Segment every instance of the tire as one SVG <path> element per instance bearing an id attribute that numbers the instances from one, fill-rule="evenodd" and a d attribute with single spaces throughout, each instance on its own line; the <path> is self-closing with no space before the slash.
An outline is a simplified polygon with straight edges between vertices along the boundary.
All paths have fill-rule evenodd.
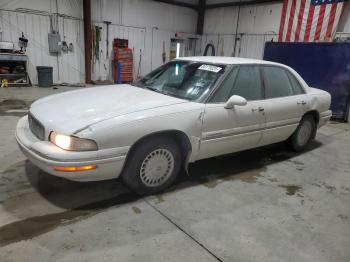
<path id="1" fill-rule="evenodd" d="M 290 145 L 291 147 L 294 151 L 299 152 L 305 150 L 309 145 L 311 141 L 315 138 L 317 129 L 315 120 L 313 116 L 309 115 L 305 115 L 300 122 L 299 125 L 293 134 L 290 138 Z"/>
<path id="2" fill-rule="evenodd" d="M 160 136 L 158 137 L 154 137 L 149 140 L 144 140 L 133 149 L 130 156 L 128 158 L 122 174 L 123 182 L 131 189 L 139 194 L 143 195 L 155 193 L 164 190 L 172 184 L 178 176 L 181 170 L 183 158 L 179 147 L 174 140 L 165 136 Z"/>

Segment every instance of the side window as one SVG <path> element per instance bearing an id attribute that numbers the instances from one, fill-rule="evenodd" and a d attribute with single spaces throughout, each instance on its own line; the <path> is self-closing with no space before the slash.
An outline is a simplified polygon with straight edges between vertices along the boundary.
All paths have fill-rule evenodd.
<path id="1" fill-rule="evenodd" d="M 271 66 L 264 66 L 262 68 L 264 76 L 265 84 L 265 95 L 267 99 L 272 98 L 282 97 L 289 96 L 294 94 L 293 89 L 286 71 L 282 68 Z"/>
<path id="2" fill-rule="evenodd" d="M 226 102 L 229 98 L 232 91 L 233 85 L 238 71 L 238 67 L 235 67 L 230 74 L 230 76 L 229 74 L 216 92 L 211 100 L 211 103 L 217 103 Z"/>
<path id="3" fill-rule="evenodd" d="M 294 75 L 292 73 L 288 72 L 288 75 L 291 82 L 294 93 L 294 94 L 298 95 L 296 94 L 303 94 L 305 93 L 301 85 Z"/>
<path id="4" fill-rule="evenodd" d="M 243 97 L 247 100 L 258 100 L 263 99 L 263 93 L 261 85 L 260 71 L 258 67 L 256 66 L 241 66 L 237 75 L 232 92 L 231 92 L 230 96 L 234 95 L 238 95 Z"/>

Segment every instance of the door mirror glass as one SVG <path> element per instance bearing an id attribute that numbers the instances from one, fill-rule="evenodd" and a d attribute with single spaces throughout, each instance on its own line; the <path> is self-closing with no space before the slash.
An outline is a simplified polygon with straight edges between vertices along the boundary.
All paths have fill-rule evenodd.
<path id="1" fill-rule="evenodd" d="M 235 106 L 243 106 L 247 104 L 247 100 L 246 99 L 242 97 L 237 95 L 233 95 L 233 97 L 232 95 L 226 103 L 225 106 L 226 109 L 231 109 Z"/>

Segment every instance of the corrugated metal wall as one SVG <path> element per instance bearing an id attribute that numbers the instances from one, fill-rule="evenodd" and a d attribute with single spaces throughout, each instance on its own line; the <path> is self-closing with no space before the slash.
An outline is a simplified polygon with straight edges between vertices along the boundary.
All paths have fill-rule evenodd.
<path id="1" fill-rule="evenodd" d="M 112 53 L 112 44 L 114 38 L 119 38 L 128 39 L 130 48 L 134 49 L 134 74 L 135 76 L 139 67 L 139 57 L 141 51 L 141 56 L 144 56 L 145 50 L 145 46 L 146 28 L 129 27 L 112 24 L 109 27 L 109 55 L 107 58 L 106 36 L 107 38 L 106 25 L 102 23 L 94 23 L 94 25 L 99 26 L 103 28 L 100 44 L 99 59 L 97 60 L 93 59 L 92 80 L 101 80 L 112 79 L 112 62 L 113 58 Z M 141 60 L 141 69 L 145 67 L 145 61 Z"/>
<path id="2" fill-rule="evenodd" d="M 236 46 L 235 56 L 261 59 L 263 56 L 264 45 L 266 41 L 277 41 L 277 34 L 279 29 L 279 25 L 282 7 L 282 3 L 273 3 L 271 4 L 262 4 L 239 7 L 229 7 L 212 9 L 206 10 L 204 30 L 205 33 L 202 38 L 202 50 L 208 43 L 212 43 L 215 47 L 217 55 L 233 56 L 234 42 L 237 25 L 238 13 L 238 9 L 240 14 L 239 19 L 237 33 L 238 40 Z M 350 37 L 350 3 L 348 3 L 344 11 L 339 28 L 342 33 L 336 34 L 339 36 Z"/>
<path id="3" fill-rule="evenodd" d="M 93 20 L 103 28 L 101 46 L 102 51 L 105 55 L 106 47 L 105 41 L 106 37 L 106 26 L 101 23 L 105 20 L 112 22 L 109 35 L 111 40 L 117 37 L 129 38 L 129 47 L 134 49 L 134 66 L 135 76 L 140 66 L 141 76 L 162 64 L 163 42 L 164 44 L 167 59 L 169 58 L 170 46 L 170 41 L 174 36 L 176 32 L 194 33 L 196 28 L 197 12 L 191 9 L 166 4 L 148 0 L 136 0 L 130 1 L 124 0 L 120 1 L 112 0 L 95 0 L 93 8 Z M 112 76 L 111 67 L 112 60 L 103 59 L 96 64 L 94 68 L 94 77 L 98 77 L 102 79 L 107 79 Z M 141 54 L 141 63 L 139 67 L 140 58 Z"/>
<path id="4" fill-rule="evenodd" d="M 207 43 L 212 43 L 215 47 L 217 55 L 234 56 L 252 58 L 262 58 L 264 45 L 265 41 L 275 40 L 279 25 L 279 21 L 282 7 L 282 3 L 276 3 L 272 4 L 262 4 L 249 6 L 220 8 L 207 10 L 204 30 L 205 34 L 202 38 L 202 50 Z M 236 36 L 235 34 L 237 30 L 237 40 L 235 41 Z M 237 22 L 239 12 L 239 21 Z"/>
<path id="5" fill-rule="evenodd" d="M 262 59 L 264 50 L 265 42 L 272 41 L 277 41 L 278 37 L 278 35 L 274 34 L 251 34 L 249 35 L 242 35 L 239 42 L 238 55 L 240 57 L 253 58 L 258 59 Z"/>
<path id="6" fill-rule="evenodd" d="M 201 40 L 202 55 L 206 45 L 210 43 L 214 45 L 215 49 L 215 54 L 218 56 L 233 56 L 250 58 L 261 59 L 263 56 L 264 44 L 268 41 L 277 41 L 278 37 L 278 34 L 265 34 L 243 34 L 237 35 L 236 48 L 234 53 L 235 39 L 235 34 L 204 34 Z"/>
<path id="7" fill-rule="evenodd" d="M 82 16 L 82 0 L 3 0 L 0 4 L 0 30 L 2 34 L 2 39 L 17 42 L 22 31 L 29 40 L 28 52 L 29 60 L 29 74 L 33 83 L 37 83 L 36 66 L 41 65 L 54 66 L 54 82 L 59 83 L 66 82 L 71 84 L 84 82 L 84 48 Z M 195 33 L 197 16 L 194 10 L 170 5 L 149 0 L 92 0 L 92 15 L 93 23 L 102 27 L 102 38 L 100 44 L 100 51 L 101 59 L 94 62 L 92 79 L 97 80 L 112 79 L 112 57 L 106 58 L 106 27 L 103 23 L 104 19 L 111 22 L 109 37 L 110 41 L 109 51 L 112 51 L 112 40 L 117 37 L 129 39 L 130 47 L 134 49 L 134 70 L 136 75 L 140 67 L 142 76 L 162 63 L 163 42 L 167 59 L 169 58 L 170 40 L 176 32 Z M 282 3 L 275 3 L 241 7 L 237 33 L 239 38 L 236 45 L 236 56 L 256 58 L 262 58 L 264 42 L 271 40 L 278 31 Z M 207 9 L 204 30 L 205 34 L 198 40 L 197 55 L 202 54 L 207 43 L 212 43 L 215 47 L 217 55 L 232 56 L 234 47 L 238 15 L 238 7 Z M 68 43 L 72 42 L 74 46 L 74 52 L 57 55 L 49 55 L 47 34 L 50 30 L 50 17 L 51 13 L 60 13 L 57 20 L 58 30 Z M 342 30 L 345 35 L 350 32 L 350 16 L 342 19 Z M 41 14 L 32 14 L 20 12 L 16 8 L 28 8 L 45 12 Z M 348 14 L 350 9 L 349 3 L 344 15 Z M 140 56 L 141 54 L 141 62 L 139 67 Z"/>
<path id="8" fill-rule="evenodd" d="M 74 52 L 72 53 L 57 55 L 50 55 L 48 45 L 48 34 L 50 31 L 50 19 L 48 15 L 38 15 L 21 13 L 17 12 L 0 10 L 0 28 L 2 28 L 2 40 L 7 41 L 12 41 L 17 45 L 19 36 L 20 37 L 23 31 L 29 42 L 27 50 L 27 54 L 29 58 L 28 66 L 28 70 L 30 78 L 33 83 L 37 83 L 36 70 L 36 66 L 44 65 L 54 67 L 54 81 L 59 82 L 80 83 L 84 79 L 83 60 L 83 44 L 81 36 L 83 35 L 83 30 L 81 21 L 77 20 L 58 18 L 58 24 L 62 33 L 64 28 L 64 34 L 68 42 L 72 42 L 74 46 Z"/>
<path id="9" fill-rule="evenodd" d="M 85 78 L 84 73 L 84 44 L 82 14 L 82 0 L 39 0 L 11 0 L 0 3 L 0 32 L 2 32 L 2 40 L 13 41 L 16 45 L 22 31 L 29 40 L 27 52 L 29 59 L 29 74 L 33 83 L 37 83 L 36 66 L 41 65 L 54 66 L 54 83 L 83 83 Z M 195 29 L 197 16 L 195 10 L 170 5 L 149 0 L 92 0 L 92 14 L 93 24 L 102 27 L 100 47 L 100 55 L 101 59 L 93 63 L 93 69 L 92 80 L 99 80 L 112 79 L 112 38 L 124 38 L 129 39 L 129 47 L 134 49 L 134 70 L 136 75 L 139 68 L 142 75 L 149 72 L 153 68 L 161 64 L 161 55 L 163 51 L 163 42 L 165 42 L 167 57 L 169 56 L 170 40 L 176 31 L 193 33 Z M 74 45 L 74 52 L 62 53 L 60 55 L 50 54 L 48 50 L 48 34 L 50 30 L 50 16 L 54 13 L 59 13 L 57 20 L 57 29 L 61 35 L 61 38 Z M 106 59 L 106 27 L 102 22 L 106 20 L 112 22 L 109 29 L 109 52 L 110 56 Z M 16 8 L 30 8 L 32 13 L 24 13 Z M 34 14 L 32 10 L 38 10 L 44 13 Z M 140 53 L 141 55 L 141 63 L 139 67 Z"/>

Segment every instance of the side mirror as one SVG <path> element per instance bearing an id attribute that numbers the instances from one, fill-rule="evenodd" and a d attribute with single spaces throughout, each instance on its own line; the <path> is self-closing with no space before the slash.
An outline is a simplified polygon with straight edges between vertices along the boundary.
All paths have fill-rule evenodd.
<path id="1" fill-rule="evenodd" d="M 231 109 L 235 106 L 243 106 L 247 104 L 247 100 L 246 99 L 242 97 L 237 95 L 233 95 L 233 97 L 232 95 L 226 103 L 225 106 L 226 109 Z"/>

